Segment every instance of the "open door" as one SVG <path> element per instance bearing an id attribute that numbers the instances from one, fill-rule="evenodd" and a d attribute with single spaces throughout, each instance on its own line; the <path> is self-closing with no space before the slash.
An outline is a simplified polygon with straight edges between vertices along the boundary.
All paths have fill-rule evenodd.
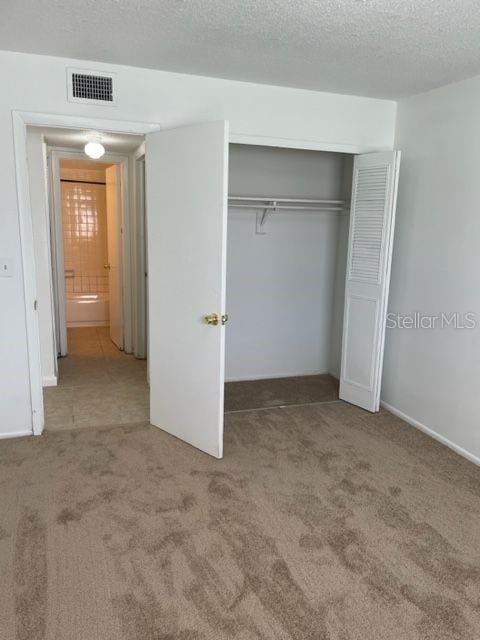
<path id="1" fill-rule="evenodd" d="M 394 224 L 400 155 L 399 151 L 363 154 L 356 156 L 354 164 L 344 314 L 340 392 L 341 399 L 373 412 L 379 411 L 387 309 L 393 241 Z"/>
<path id="2" fill-rule="evenodd" d="M 119 349 L 123 349 L 123 307 L 122 284 L 121 221 L 121 167 L 116 164 L 106 168 L 106 202 L 107 224 L 107 247 L 108 261 L 105 267 L 108 271 L 109 285 L 109 314 L 110 338 Z"/>
<path id="3" fill-rule="evenodd" d="M 218 459 L 223 456 L 224 331 L 226 263 L 226 234 L 228 183 L 228 124 L 222 121 L 151 133 L 146 136 L 146 193 L 148 240 L 148 288 L 150 403 L 150 422 Z M 208 325 L 204 316 L 212 314 Z"/>

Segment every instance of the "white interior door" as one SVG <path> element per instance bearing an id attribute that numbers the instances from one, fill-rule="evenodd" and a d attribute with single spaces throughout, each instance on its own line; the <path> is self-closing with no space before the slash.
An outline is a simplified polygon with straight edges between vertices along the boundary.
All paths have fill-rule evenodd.
<path id="1" fill-rule="evenodd" d="M 400 151 L 392 151 L 365 154 L 356 156 L 354 164 L 345 298 L 340 389 L 340 398 L 375 413 L 379 409 L 387 308 L 393 241 L 394 224 L 400 155 Z"/>
<path id="2" fill-rule="evenodd" d="M 151 423 L 219 459 L 223 454 L 224 331 L 220 317 L 225 313 L 226 235 L 228 185 L 228 123 L 214 122 L 147 134 L 146 140 L 146 193 L 148 240 L 148 285 L 150 400 L 150 417 Z M 209 314 L 218 314 L 219 324 L 207 324 L 204 317 Z"/>
<path id="3" fill-rule="evenodd" d="M 109 310 L 110 338 L 119 349 L 123 349 L 123 310 L 122 277 L 121 230 L 121 167 L 115 164 L 106 169 L 106 200 L 107 222 L 107 243 L 108 263 L 104 266 L 108 269 L 109 285 Z"/>

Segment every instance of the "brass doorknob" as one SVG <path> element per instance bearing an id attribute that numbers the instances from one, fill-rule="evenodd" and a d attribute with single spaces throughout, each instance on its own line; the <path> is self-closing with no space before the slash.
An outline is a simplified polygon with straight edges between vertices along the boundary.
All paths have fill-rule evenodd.
<path id="1" fill-rule="evenodd" d="M 104 269 L 108 270 L 112 269 L 111 268 L 110 264 L 107 263 L 103 265 Z"/>
<path id="2" fill-rule="evenodd" d="M 210 325 L 218 325 L 219 321 L 219 317 L 218 314 L 214 313 L 215 314 L 210 314 L 205 316 L 204 318 L 206 323 Z"/>

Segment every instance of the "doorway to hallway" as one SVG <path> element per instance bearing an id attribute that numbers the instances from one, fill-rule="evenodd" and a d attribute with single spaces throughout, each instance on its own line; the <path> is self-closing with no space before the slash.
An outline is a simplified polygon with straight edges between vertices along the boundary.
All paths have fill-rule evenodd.
<path id="1" fill-rule="evenodd" d="M 108 151 L 98 159 L 92 159 L 83 147 L 84 138 L 71 130 L 42 130 L 50 187 L 48 201 L 49 205 L 52 323 L 56 386 L 44 386 L 45 427 L 47 431 L 130 424 L 146 422 L 149 418 L 147 371 L 144 348 L 141 353 L 132 344 L 132 317 L 136 312 L 137 299 L 131 283 L 141 281 L 138 272 L 145 274 L 144 265 L 132 260 L 130 243 L 143 245 L 144 239 L 135 223 L 136 217 L 145 215 L 130 200 L 136 184 L 132 171 L 137 158 L 144 154 L 143 137 L 101 134 Z M 32 131 L 32 146 L 39 135 Z M 39 170 L 33 163 L 32 155 L 31 170 Z"/>

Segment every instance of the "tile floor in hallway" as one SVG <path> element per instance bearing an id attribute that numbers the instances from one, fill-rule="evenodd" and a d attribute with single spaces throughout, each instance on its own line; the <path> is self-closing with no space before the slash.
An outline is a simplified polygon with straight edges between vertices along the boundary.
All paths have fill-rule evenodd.
<path id="1" fill-rule="evenodd" d="M 48 387 L 44 389 L 45 412 L 45 428 L 49 431 L 120 424 L 127 424 L 148 421 L 148 387 L 146 379 L 146 361 L 138 359 L 121 351 L 110 341 L 108 327 L 68 328 L 68 343 L 69 355 L 59 359 L 59 383 L 57 387 Z"/>

